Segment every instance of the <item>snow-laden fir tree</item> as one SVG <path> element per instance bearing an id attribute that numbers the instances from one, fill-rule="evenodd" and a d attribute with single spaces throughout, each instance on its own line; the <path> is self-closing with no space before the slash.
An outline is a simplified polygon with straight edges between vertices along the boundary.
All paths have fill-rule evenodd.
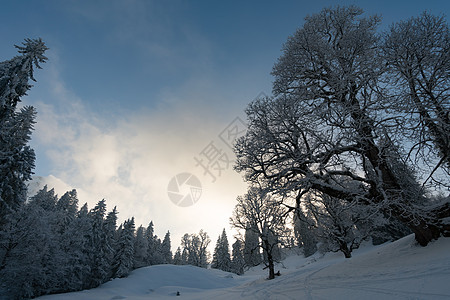
<path id="1" fill-rule="evenodd" d="M 260 250 L 259 236 L 257 231 L 254 225 L 248 224 L 245 230 L 244 241 L 244 258 L 246 266 L 251 267 L 259 265 L 262 261 Z"/>
<path id="2" fill-rule="evenodd" d="M 48 292 L 46 283 L 49 278 L 48 270 L 41 262 L 47 260 L 47 246 L 53 247 L 53 242 L 51 230 L 47 223 L 48 219 L 44 216 L 45 212 L 41 207 L 27 205 L 21 207 L 13 213 L 10 221 L 1 233 L 2 243 L 8 247 L 8 251 L 3 258 L 0 274 L 0 296 L 12 299 L 20 299 L 36 297 Z"/>
<path id="3" fill-rule="evenodd" d="M 91 286 L 95 287 L 106 281 L 110 266 L 107 257 L 109 249 L 112 246 L 107 244 L 106 233 L 104 229 L 104 220 L 106 213 L 106 202 L 103 198 L 103 200 L 99 201 L 95 207 L 89 212 L 89 216 L 91 220 L 92 226 L 92 234 L 90 238 L 90 251 L 89 258 L 91 265 Z"/>
<path id="4" fill-rule="evenodd" d="M 224 228 L 222 233 L 219 237 L 216 244 L 211 265 L 211 268 L 218 269 L 228 272 L 232 271 L 231 270 L 231 260 L 229 250 L 229 245 L 225 230 Z"/>
<path id="5" fill-rule="evenodd" d="M 55 228 L 53 229 L 55 233 L 55 237 L 58 241 L 61 252 L 60 265 L 56 267 L 62 271 L 61 280 L 61 291 L 74 291 L 82 289 L 82 281 L 78 275 L 78 270 L 83 264 L 80 259 L 83 254 L 80 248 L 80 238 L 82 231 L 78 231 L 77 224 L 78 200 L 76 190 L 71 191 L 66 193 L 57 201 L 56 205 Z"/>
<path id="6" fill-rule="evenodd" d="M 181 249 L 182 248 L 178 247 L 173 257 L 173 262 L 171 262 L 175 265 L 182 265 L 183 263 L 182 258 L 182 254 Z"/>
<path id="7" fill-rule="evenodd" d="M 298 245 L 302 249 L 304 257 L 308 257 L 314 254 L 317 250 L 317 239 L 315 235 L 314 221 L 310 217 L 308 219 L 300 207 L 297 207 L 294 216 L 294 232 Z"/>
<path id="8" fill-rule="evenodd" d="M 182 251 L 181 258 L 181 263 L 182 265 L 186 265 L 188 264 L 189 252 L 184 246 Z"/>
<path id="9" fill-rule="evenodd" d="M 163 263 L 163 259 L 161 246 L 161 242 L 157 235 L 154 235 L 154 226 L 152 221 L 151 221 L 148 226 L 146 232 L 146 237 L 148 246 L 146 259 L 147 265 L 154 265 Z"/>
<path id="10" fill-rule="evenodd" d="M 79 257 L 77 261 L 78 267 L 74 274 L 81 283 L 81 289 L 85 289 L 90 288 L 91 263 L 89 259 L 89 254 L 91 250 L 90 239 L 92 235 L 92 224 L 91 219 L 89 216 L 89 212 L 87 203 L 85 203 L 80 209 L 77 214 L 77 217 L 74 226 L 78 239 L 74 240 L 74 247 L 78 247 L 79 251 Z"/>
<path id="11" fill-rule="evenodd" d="M 232 272 L 238 275 L 242 275 L 244 273 L 245 261 L 243 251 L 243 245 L 241 241 L 237 239 L 233 244 L 232 247 L 232 255 L 231 268 L 231 272 Z"/>
<path id="12" fill-rule="evenodd" d="M 34 68 L 40 68 L 40 63 L 44 63 L 47 59 L 43 53 L 48 49 L 41 39 L 26 39 L 22 46 L 16 46 L 21 55 L 17 56 L 10 60 L 0 62 L 0 229 L 5 220 L 5 215 L 16 209 L 26 200 L 26 181 L 31 179 L 32 171 L 34 167 L 35 158 L 35 154 L 28 144 L 30 140 L 36 113 L 34 107 L 26 106 L 16 112 L 17 104 L 31 87 L 29 81 L 34 80 Z"/>
<path id="13" fill-rule="evenodd" d="M 108 279 L 112 278 L 113 274 L 113 270 L 115 250 L 116 239 L 117 215 L 117 210 L 115 206 L 112 211 L 108 213 L 106 217 L 104 222 L 105 240 L 107 247 L 105 247 L 105 257 L 108 266 L 107 270 L 108 272 L 106 278 Z"/>
<path id="14" fill-rule="evenodd" d="M 170 239 L 170 232 L 168 231 L 165 236 L 161 244 L 161 249 L 162 263 L 167 264 L 171 264 L 172 262 L 171 242 Z"/>
<path id="15" fill-rule="evenodd" d="M 146 258 L 148 250 L 148 241 L 146 237 L 145 236 L 145 229 L 143 226 L 139 226 L 137 230 L 136 229 L 136 234 L 134 246 L 134 269 L 146 266 Z"/>
<path id="16" fill-rule="evenodd" d="M 135 229 L 134 218 L 129 219 L 123 223 L 123 227 L 119 234 L 116 247 L 117 251 L 115 255 L 114 276 L 119 278 L 126 277 L 131 272 L 133 268 L 134 258 L 134 233 Z"/>

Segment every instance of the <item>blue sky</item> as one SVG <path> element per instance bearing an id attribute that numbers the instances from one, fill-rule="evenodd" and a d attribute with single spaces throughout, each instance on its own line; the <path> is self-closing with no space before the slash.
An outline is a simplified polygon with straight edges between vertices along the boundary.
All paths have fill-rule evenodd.
<path id="1" fill-rule="evenodd" d="M 243 118 L 245 106 L 261 92 L 271 93 L 271 79 L 270 72 L 288 36 L 301 26 L 306 15 L 316 13 L 326 6 L 356 4 L 370 14 L 380 14 L 383 19 L 381 28 L 386 28 L 393 22 L 415 16 L 426 10 L 435 14 L 449 14 L 450 6 L 447 1 L 196 1 L 3 1 L 0 12 L 1 60 L 8 59 L 17 54 L 13 46 L 28 37 L 41 37 L 47 44 L 49 61 L 35 74 L 38 81 L 23 102 L 38 107 L 38 116 L 32 144 L 37 154 L 36 175 L 45 177 L 57 187 L 58 194 L 71 187 L 78 188 L 80 202 L 88 202 L 91 208 L 99 199 L 106 198 L 110 208 L 117 204 L 121 221 L 135 215 L 139 225 L 153 220 L 161 236 L 168 228 L 174 236 L 173 245 L 177 246 L 182 233 L 206 229 L 214 242 L 222 228 L 226 227 L 237 195 L 245 192 L 245 185 L 229 166 L 214 183 L 195 164 L 194 158 L 212 141 L 222 150 L 232 156 L 217 137 L 237 116 Z M 203 186 L 203 195 L 197 204 L 188 208 L 175 207 L 167 198 L 167 184 L 172 177 L 181 172 L 190 172 L 199 177 Z"/>

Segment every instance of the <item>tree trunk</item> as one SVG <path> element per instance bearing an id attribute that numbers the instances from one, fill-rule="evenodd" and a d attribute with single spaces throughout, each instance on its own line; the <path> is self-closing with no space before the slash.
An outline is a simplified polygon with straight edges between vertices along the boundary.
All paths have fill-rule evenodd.
<path id="1" fill-rule="evenodd" d="M 352 257 L 351 252 L 351 251 L 348 247 L 347 243 L 344 241 L 339 241 L 339 243 L 340 251 L 344 254 L 345 258 L 350 258 Z"/>
<path id="2" fill-rule="evenodd" d="M 387 157 L 383 154 L 375 143 L 371 118 L 359 107 L 359 103 L 355 97 L 356 91 L 350 92 L 351 109 L 351 117 L 360 127 L 356 128 L 360 138 L 359 142 L 363 150 L 363 154 L 370 162 L 375 172 L 379 172 L 381 180 L 381 186 L 372 185 L 369 192 L 375 202 L 380 202 L 384 200 L 386 196 L 393 199 L 397 198 L 402 204 L 393 203 L 387 207 L 390 213 L 414 232 L 416 241 L 422 246 L 426 246 L 431 240 L 439 238 L 440 234 L 447 236 L 450 234 L 449 225 L 443 224 L 441 220 L 450 216 L 450 206 L 448 202 L 436 210 L 440 213 L 434 214 L 428 212 L 424 212 L 419 215 L 414 208 L 410 206 L 402 193 L 402 188 L 397 177 L 389 165 Z"/>
<path id="3" fill-rule="evenodd" d="M 268 240 L 264 240 L 264 245 L 266 249 L 267 257 L 269 272 L 269 278 L 267 279 L 271 280 L 275 278 L 274 265 L 274 263 L 272 253 L 272 248 Z"/>

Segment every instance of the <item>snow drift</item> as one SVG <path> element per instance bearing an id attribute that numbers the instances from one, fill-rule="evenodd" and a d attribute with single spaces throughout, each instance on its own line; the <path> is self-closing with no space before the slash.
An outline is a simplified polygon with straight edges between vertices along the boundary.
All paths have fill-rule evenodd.
<path id="1" fill-rule="evenodd" d="M 355 251 L 353 259 L 344 259 L 340 253 L 329 253 L 324 256 L 317 254 L 311 257 L 292 256 L 277 266 L 282 275 L 271 281 L 266 280 L 267 272 L 260 267 L 253 268 L 244 275 L 240 276 L 216 270 L 208 270 L 190 266 L 159 265 L 144 268 L 133 271 L 128 278 L 115 279 L 95 289 L 73 293 L 45 296 L 38 299 L 109 299 L 173 299 L 179 291 L 181 299 L 450 299 L 450 238 L 442 238 L 426 247 L 419 247 L 411 235 L 395 242 L 377 246 L 367 246 Z"/>

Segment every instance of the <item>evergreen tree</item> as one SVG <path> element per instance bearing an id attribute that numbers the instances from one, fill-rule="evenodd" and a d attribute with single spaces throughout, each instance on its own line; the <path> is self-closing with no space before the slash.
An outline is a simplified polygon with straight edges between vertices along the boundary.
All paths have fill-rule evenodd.
<path id="1" fill-rule="evenodd" d="M 47 59 L 43 53 L 48 49 L 41 39 L 26 39 L 22 46 L 15 46 L 21 54 L 8 61 L 0 62 L 0 228 L 5 220 L 5 216 L 13 210 L 18 209 L 20 204 L 24 203 L 26 198 L 26 181 L 31 179 L 32 171 L 34 167 L 35 155 L 34 151 L 27 145 L 31 137 L 36 112 L 33 107 L 26 106 L 16 112 L 17 104 L 30 88 L 29 80 L 34 80 L 34 67 L 40 68 L 40 63 L 44 63 Z"/>
<path id="2" fill-rule="evenodd" d="M 10 246 L 6 254 L 3 259 L 0 275 L 1 288 L 6 289 L 6 294 L 13 299 L 19 299 L 36 297 L 48 292 L 47 287 L 47 283 L 49 279 L 48 269 L 41 263 L 47 260 L 48 251 L 47 246 L 53 247 L 53 242 L 50 228 L 47 223 L 48 219 L 45 216 L 45 211 L 40 207 L 27 205 L 22 207 L 10 216 L 10 221 L 4 231 L 9 239 L 1 241 Z"/>
<path id="3" fill-rule="evenodd" d="M 245 232 L 244 247 L 244 258 L 246 265 L 246 266 L 251 267 L 259 265 L 262 261 L 260 251 L 260 249 L 258 232 L 259 231 L 255 230 L 254 226 L 248 225 Z"/>
<path id="4" fill-rule="evenodd" d="M 115 237 L 116 233 L 117 221 L 117 210 L 115 206 L 112 211 L 108 213 L 103 225 L 105 234 L 105 258 L 107 266 L 107 270 L 106 279 L 110 279 L 113 275 L 114 253 L 115 253 L 114 248 L 116 241 Z"/>
<path id="5" fill-rule="evenodd" d="M 135 229 L 134 218 L 128 220 L 123 223 L 123 228 L 120 233 L 117 243 L 117 250 L 115 258 L 114 273 L 114 277 L 127 277 L 129 273 L 133 268 L 134 248 L 134 233 Z"/>
<path id="6" fill-rule="evenodd" d="M 90 217 L 87 203 L 85 203 L 80 209 L 77 216 L 76 228 L 78 229 L 81 234 L 80 243 L 81 254 L 80 259 L 80 271 L 79 275 L 82 282 L 82 289 L 86 289 L 90 287 L 91 263 L 90 261 L 91 245 L 90 243 L 92 235 L 92 221 Z"/>
<path id="7" fill-rule="evenodd" d="M 106 203 L 103 198 L 89 213 L 89 217 L 91 218 L 92 226 L 92 233 L 90 241 L 90 253 L 89 257 L 91 264 L 91 282 L 90 286 L 95 287 L 106 281 L 110 266 L 109 267 L 107 256 L 109 252 L 110 245 L 107 244 L 107 240 L 104 225 L 104 219 L 106 212 Z"/>
<path id="8" fill-rule="evenodd" d="M 183 264 L 182 257 L 181 249 L 182 248 L 178 247 L 174 255 L 173 260 L 173 264 L 176 265 L 181 265 Z"/>
<path id="9" fill-rule="evenodd" d="M 146 266 L 146 259 L 148 248 L 148 241 L 145 236 L 145 229 L 143 226 L 139 226 L 139 227 L 136 232 L 136 234 L 134 246 L 134 269 L 139 268 L 145 266 Z"/>
<path id="10" fill-rule="evenodd" d="M 163 241 L 161 245 L 161 253 L 163 262 L 161 263 L 168 264 L 172 263 L 171 241 L 170 240 L 170 232 L 168 231 L 165 236 Z"/>
<path id="11" fill-rule="evenodd" d="M 156 254 L 157 248 L 157 243 L 155 239 L 154 232 L 154 226 L 152 221 L 151 221 L 148 226 L 146 232 L 145 236 L 146 236 L 148 247 L 147 249 L 146 262 L 147 265 L 153 265 L 157 264 Z"/>
<path id="12" fill-rule="evenodd" d="M 88 254 L 89 254 L 89 247 L 88 242 L 92 226 L 90 218 L 88 216 L 88 211 L 87 204 L 84 205 L 75 215 L 73 221 L 69 223 L 66 229 L 61 236 L 61 250 L 65 255 L 66 261 L 62 267 L 64 271 L 64 275 L 62 276 L 64 280 L 63 284 L 65 292 L 70 291 L 77 291 L 88 287 L 91 272 Z M 79 202 L 75 199 L 72 199 L 73 202 Z M 62 198 L 69 196 L 67 193 Z M 71 199 L 74 195 L 72 192 Z"/>
<path id="13" fill-rule="evenodd" d="M 219 260 L 218 256 L 221 240 L 221 236 L 220 234 L 217 240 L 216 245 L 214 249 L 213 256 L 211 264 L 211 268 L 217 269 L 218 268 Z"/>
<path id="14" fill-rule="evenodd" d="M 75 220 L 78 209 L 78 202 L 77 193 L 75 189 L 73 191 L 67 192 L 57 201 L 56 206 L 58 227 L 57 230 L 60 235 L 63 235 L 68 228 Z"/>
<path id="15" fill-rule="evenodd" d="M 299 247 L 303 248 L 303 253 L 305 257 L 311 256 L 313 254 L 317 251 L 317 241 L 314 235 L 314 228 L 309 224 L 313 222 L 307 218 L 301 209 L 302 208 L 297 208 L 294 218 L 294 233 L 297 240 Z"/>
<path id="16" fill-rule="evenodd" d="M 231 260 L 229 250 L 229 246 L 225 230 L 224 228 L 222 233 L 219 237 L 213 254 L 213 258 L 211 266 L 211 268 L 219 269 L 225 271 L 229 272 L 231 269 Z"/>
<path id="17" fill-rule="evenodd" d="M 236 240 L 234 244 L 233 242 L 232 249 L 232 250 L 231 272 L 238 274 L 236 275 L 241 275 L 244 273 L 245 261 L 243 251 L 243 246 L 241 241 L 240 240 Z"/>
<path id="18" fill-rule="evenodd" d="M 181 264 L 183 265 L 187 265 L 188 263 L 189 253 L 187 249 L 185 248 L 183 248 L 181 256 Z"/>

